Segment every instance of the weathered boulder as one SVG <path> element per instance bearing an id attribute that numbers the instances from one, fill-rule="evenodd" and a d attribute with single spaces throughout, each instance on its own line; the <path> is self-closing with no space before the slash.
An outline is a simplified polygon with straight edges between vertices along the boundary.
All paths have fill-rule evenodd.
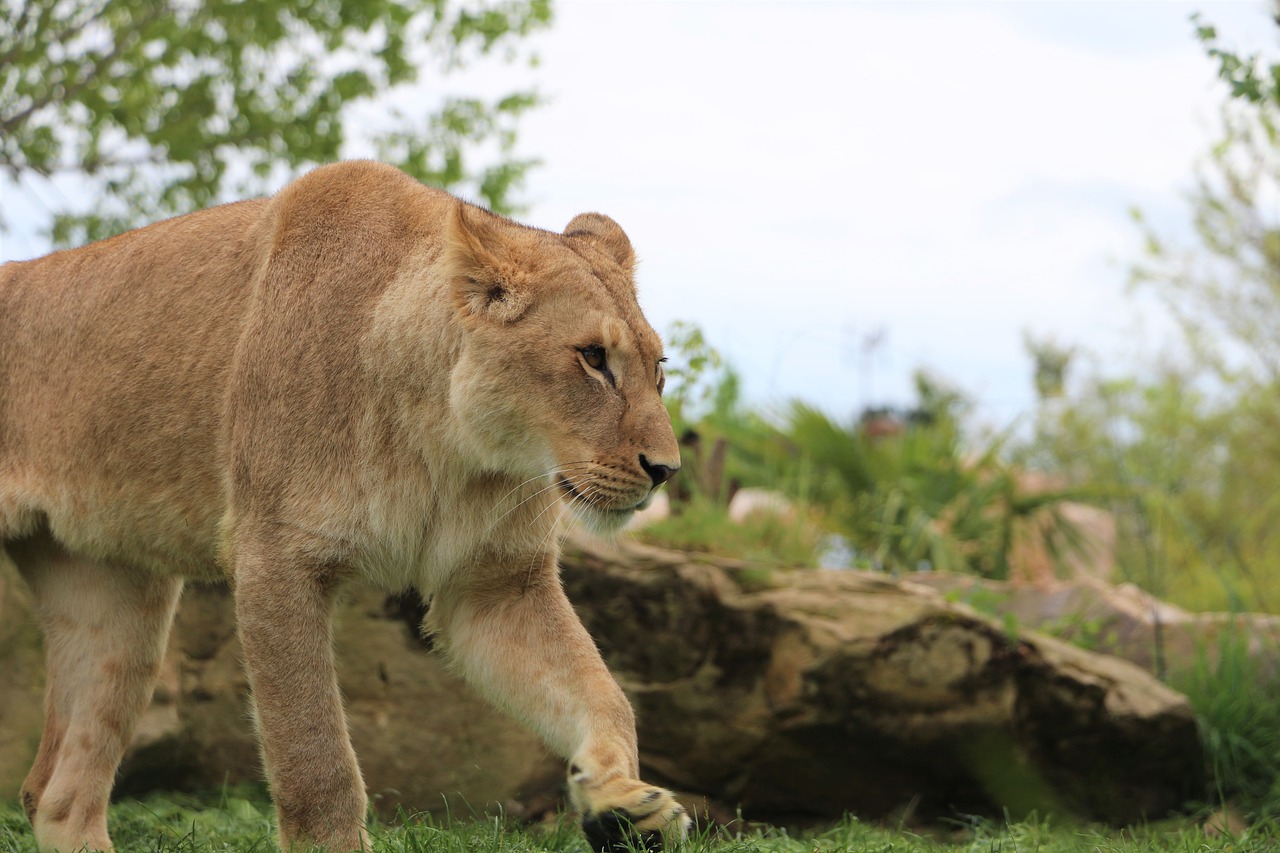
<path id="1" fill-rule="evenodd" d="M 763 573 L 750 565 L 691 563 L 689 556 L 629 545 L 621 550 L 584 548 L 565 561 L 565 584 L 612 668 L 632 696 L 640 719 L 642 761 L 663 781 L 740 806 L 748 817 L 830 816 L 847 810 L 872 819 L 909 808 L 919 815 L 1063 811 L 1117 823 L 1162 815 L 1203 794 L 1203 761 L 1193 715 L 1185 699 L 1130 663 L 1083 651 L 1046 636 L 1009 636 L 1000 624 L 917 584 L 858 572 L 810 571 Z"/>
<path id="2" fill-rule="evenodd" d="M 1202 792 L 1202 758 L 1192 715 L 1186 701 L 1131 664 L 1082 651 L 1044 636 L 1009 637 L 1000 624 L 921 585 L 869 574 L 834 571 L 767 572 L 751 566 L 630 545 L 610 546 L 577 543 L 563 559 L 565 586 L 638 712 L 642 758 L 647 777 L 762 819 L 827 818 L 849 811 L 871 819 L 911 810 L 918 816 L 1060 810 L 1119 823 L 1167 813 Z M 525 730 L 493 711 L 446 672 L 416 631 L 423 609 L 414 599 L 354 590 L 338 614 L 337 651 L 355 745 L 376 802 L 412 809 L 483 807 L 500 802 L 512 813 L 538 812 L 560 794 L 562 769 Z M 157 695 L 124 768 L 121 791 L 160 786 L 212 787 L 261 775 L 228 592 L 224 587 L 192 586 L 183 599 Z M 0 778 L 15 790 L 38 734 L 38 680 L 31 638 L 24 634 L 18 659 L 9 650 L 0 678 L 11 678 L 25 665 L 24 694 L 0 692 L 0 731 L 24 745 L 16 776 Z"/>

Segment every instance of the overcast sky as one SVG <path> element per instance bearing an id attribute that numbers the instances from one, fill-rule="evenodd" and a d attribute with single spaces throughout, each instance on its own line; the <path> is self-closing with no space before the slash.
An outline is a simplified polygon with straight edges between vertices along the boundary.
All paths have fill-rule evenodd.
<path id="1" fill-rule="evenodd" d="M 864 405 L 909 404 L 911 371 L 930 368 L 974 396 L 984 421 L 1003 427 L 1033 405 L 1030 362 L 1022 347 L 1024 330 L 1121 361 L 1159 343 L 1161 328 L 1125 290 L 1127 264 L 1139 256 L 1139 236 L 1128 213 L 1136 205 L 1162 230 L 1185 230 L 1189 216 L 1183 199 L 1195 163 L 1215 137 L 1223 92 L 1188 20 L 1197 9 L 1219 27 L 1226 45 L 1277 55 L 1276 32 L 1264 2 L 856 3 L 794 2 L 557 2 L 552 30 L 535 38 L 542 65 L 533 70 L 507 66 L 486 73 L 496 92 L 536 85 L 549 102 L 523 121 L 519 154 L 541 159 L 524 192 L 530 223 L 559 230 L 577 212 L 599 209 L 621 222 L 639 251 L 641 303 L 660 332 L 677 320 L 695 321 L 742 372 L 750 400 L 765 405 L 800 396 L 843 417 Z M 0 261 L 44 251 L 27 229 L 0 236 Z"/>
<path id="2" fill-rule="evenodd" d="M 1161 330 L 1125 292 L 1127 263 L 1139 256 L 1139 235 L 1128 215 L 1134 205 L 1171 232 L 1187 228 L 1186 192 L 1195 162 L 1215 137 L 1222 90 L 1188 20 L 1196 9 L 1218 26 L 1226 44 L 1276 55 L 1276 37 L 1264 3 L 1110 2 L 1050 3 L 560 3 L 554 29 L 540 40 L 539 86 L 552 101 L 524 124 L 522 150 L 545 161 L 530 179 L 531 221 L 556 228 L 579 210 L 599 208 L 619 220 L 639 250 L 642 303 L 660 331 L 677 319 L 695 320 L 743 373 L 750 398 L 768 404 L 798 395 L 843 416 L 866 404 L 908 403 L 913 369 L 932 368 L 973 395 L 986 422 L 1003 426 L 1030 408 L 1034 399 L 1023 330 L 1119 359 L 1159 342 Z"/>

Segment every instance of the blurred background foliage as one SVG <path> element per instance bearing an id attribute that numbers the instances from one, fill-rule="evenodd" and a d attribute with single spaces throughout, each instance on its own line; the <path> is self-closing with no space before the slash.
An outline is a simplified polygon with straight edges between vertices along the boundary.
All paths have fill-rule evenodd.
<path id="1" fill-rule="evenodd" d="M 1142 295 L 1154 295 L 1178 330 L 1169 348 L 1121 371 L 1115 366 L 1094 370 L 1060 399 L 1043 401 L 1031 440 L 1020 451 L 1024 463 L 1061 472 L 1073 482 L 1097 487 L 1118 521 L 1117 563 L 1132 580 L 1191 609 L 1244 609 L 1273 611 L 1280 606 L 1280 537 L 1273 535 L 1280 521 L 1280 247 L 1280 137 L 1280 66 L 1224 50 L 1212 26 L 1196 19 L 1196 33 L 1231 89 L 1222 109 L 1224 136 L 1200 163 L 1188 200 L 1192 238 L 1176 242 L 1153 230 L 1136 211 L 1134 220 L 1145 236 L 1146 253 L 1132 264 L 1132 287 Z"/>
<path id="2" fill-rule="evenodd" d="M 847 547 L 831 550 L 829 538 L 812 545 L 820 559 L 892 571 L 927 569 L 969 572 L 992 578 L 1008 577 L 1010 550 L 1029 525 L 1046 531 L 1057 557 L 1079 549 L 1079 532 L 1057 512 L 1066 501 L 1085 501 L 1109 510 L 1116 522 L 1116 574 L 1191 610 L 1268 610 L 1280 608 L 1280 439 L 1280 66 L 1223 49 L 1212 26 L 1196 17 L 1193 29 L 1230 89 L 1222 108 L 1224 135 L 1199 165 L 1188 200 L 1191 238 L 1171 241 L 1133 213 L 1146 250 L 1130 263 L 1135 297 L 1153 296 L 1177 332 L 1164 349 L 1123 364 L 1108 364 L 1073 347 L 1027 337 L 1030 376 L 1039 397 L 1039 407 L 1027 421 L 992 430 L 975 424 L 968 398 L 936 376 L 917 374 L 917 402 L 904 412 L 871 407 L 844 420 L 801 401 L 763 412 L 742 406 L 737 378 L 695 327 L 682 325 L 667 336 L 684 370 L 676 374 L 669 406 L 680 430 L 697 438 L 684 488 L 704 503 L 724 505 L 738 486 L 779 489 Z"/>
<path id="3" fill-rule="evenodd" d="M 513 156 L 518 118 L 538 101 L 534 91 L 516 91 L 488 99 L 450 90 L 448 76 L 488 56 L 511 63 L 533 60 L 520 49 L 521 38 L 551 22 L 550 0 L 310 0 L 300 3 L 257 0 L 0 0 L 0 151 L 0 175 L 15 183 L 78 176 L 92 202 L 74 209 L 54 211 L 50 235 L 57 246 L 76 245 L 161 218 L 232 200 L 262 195 L 310 167 L 346 157 L 371 155 L 395 163 L 419 179 L 447 188 L 465 187 L 497 210 L 512 209 L 512 192 L 533 162 Z"/>

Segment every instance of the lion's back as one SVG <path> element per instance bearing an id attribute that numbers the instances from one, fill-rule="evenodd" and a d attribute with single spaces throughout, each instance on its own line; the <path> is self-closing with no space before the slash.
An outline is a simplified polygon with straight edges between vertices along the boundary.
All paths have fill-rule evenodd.
<path id="1" fill-rule="evenodd" d="M 83 247 L 0 267 L 0 542 L 47 524 L 55 538 L 73 550 L 201 575 L 217 573 L 216 557 L 232 494 L 232 448 L 248 446 L 258 456 L 257 485 L 268 488 L 279 467 L 294 476 L 318 459 L 352 458 L 334 443 L 355 435 L 349 420 L 358 407 L 349 397 L 361 386 L 359 347 L 374 305 L 406 256 L 438 241 L 439 226 L 454 200 L 383 164 L 356 161 L 322 167 L 290 183 L 272 198 L 225 205 L 158 223 Z"/>
<path id="2" fill-rule="evenodd" d="M 218 458 L 223 386 L 257 267 L 263 261 L 261 200 L 223 206 L 166 221 L 87 246 L 0 267 L 0 539 L 18 535 L 45 523 L 59 540 L 107 556 L 130 556 L 144 562 L 190 561 L 199 574 L 212 559 L 223 486 Z M 150 539 L 144 546 L 135 533 L 141 527 L 149 527 Z"/>

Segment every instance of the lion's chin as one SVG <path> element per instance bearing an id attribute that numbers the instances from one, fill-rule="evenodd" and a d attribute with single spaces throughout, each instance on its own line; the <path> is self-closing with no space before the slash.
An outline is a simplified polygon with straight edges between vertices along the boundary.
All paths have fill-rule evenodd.
<path id="1" fill-rule="evenodd" d="M 612 510 L 586 507 L 579 505 L 571 505 L 570 510 L 574 518 L 584 527 L 591 532 L 600 535 L 611 535 L 620 532 L 634 516 L 637 506 L 621 510 Z"/>

